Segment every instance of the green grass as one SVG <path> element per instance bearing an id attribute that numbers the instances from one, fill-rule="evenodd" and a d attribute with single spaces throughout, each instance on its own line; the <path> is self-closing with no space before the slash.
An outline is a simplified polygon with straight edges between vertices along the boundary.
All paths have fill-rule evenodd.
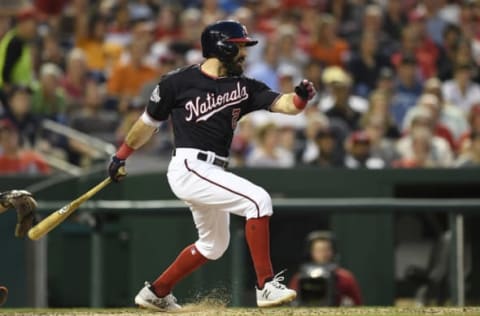
<path id="1" fill-rule="evenodd" d="M 443 307 L 415 308 L 371 308 L 367 307 L 357 308 L 294 308 L 290 307 L 263 309 L 253 308 L 230 308 L 215 306 L 209 306 L 201 304 L 192 304 L 184 307 L 182 311 L 174 313 L 157 313 L 133 308 L 117 309 L 90 309 L 86 308 L 64 309 L 0 309 L 0 315 L 31 316 L 39 316 L 43 315 L 56 316 L 68 316 L 72 315 L 95 316 L 120 315 L 118 316 L 159 315 L 163 316 L 172 315 L 185 316 L 189 315 L 196 316 L 246 316 L 250 315 L 261 316 L 300 316 L 319 315 L 323 316 L 344 315 L 348 315 L 377 316 L 381 315 L 394 316 L 404 316 L 443 315 L 454 316 L 459 315 L 480 316 L 480 307 L 469 307 L 465 308 Z"/>

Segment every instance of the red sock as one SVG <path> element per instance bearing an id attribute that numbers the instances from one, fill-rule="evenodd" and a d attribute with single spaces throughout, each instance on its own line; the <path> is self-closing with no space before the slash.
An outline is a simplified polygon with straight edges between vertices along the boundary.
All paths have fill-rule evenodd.
<path id="1" fill-rule="evenodd" d="M 245 229 L 246 233 L 246 238 L 250 251 L 257 277 L 257 283 L 259 288 L 262 289 L 266 280 L 273 277 L 273 270 L 270 257 L 269 216 L 259 218 L 254 218 L 247 220 Z"/>
<path id="2" fill-rule="evenodd" d="M 170 293 L 175 284 L 198 268 L 206 262 L 208 261 L 196 248 L 194 244 L 188 246 L 180 253 L 176 259 L 152 284 L 153 290 L 158 297 L 164 297 Z"/>

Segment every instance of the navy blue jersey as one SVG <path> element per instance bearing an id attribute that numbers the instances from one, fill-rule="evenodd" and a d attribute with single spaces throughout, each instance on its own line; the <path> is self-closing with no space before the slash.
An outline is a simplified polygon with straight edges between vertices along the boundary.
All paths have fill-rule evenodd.
<path id="1" fill-rule="evenodd" d="M 226 77 L 212 77 L 206 74 L 201 70 L 199 65 L 193 65 L 172 72 L 162 77 L 152 93 L 146 110 L 149 116 L 158 121 L 166 120 L 171 116 L 174 133 L 175 147 L 189 147 L 208 151 L 212 151 L 221 156 L 228 156 L 233 134 L 237 121 L 244 115 L 257 110 L 268 110 L 280 94 L 272 90 L 262 82 L 244 76 Z"/>

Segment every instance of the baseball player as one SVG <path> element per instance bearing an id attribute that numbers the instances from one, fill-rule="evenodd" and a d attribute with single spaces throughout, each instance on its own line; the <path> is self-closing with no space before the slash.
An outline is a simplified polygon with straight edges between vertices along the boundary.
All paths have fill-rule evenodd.
<path id="1" fill-rule="evenodd" d="M 305 79 L 295 89 L 295 93 L 281 94 L 271 90 L 263 83 L 243 76 L 243 66 L 247 53 L 247 48 L 258 43 L 250 38 L 245 27 L 236 21 L 219 21 L 206 27 L 201 34 L 202 53 L 206 59 L 202 64 L 188 66 L 164 75 L 153 91 L 145 111 L 131 129 L 109 164 L 109 175 L 115 182 L 120 179 L 117 172 L 133 152 L 147 142 L 163 121 L 171 117 L 174 134 L 175 149 L 168 167 L 167 176 L 172 192 L 190 207 L 198 235 L 198 240 L 184 249 L 170 266 L 151 284 L 147 282 L 135 298 L 135 303 L 141 307 L 154 310 L 169 311 L 181 309 L 171 291 L 175 284 L 208 261 L 219 259 L 228 247 L 230 237 L 229 228 L 230 213 L 246 217 L 245 235 L 257 277 L 256 292 L 257 304 L 261 307 L 274 306 L 292 301 L 297 293 L 281 283 L 285 278 L 280 274 L 274 275 L 270 258 L 269 219 L 273 212 L 271 198 L 264 189 L 226 170 L 233 133 L 239 118 L 253 111 L 264 110 L 288 114 L 298 114 L 315 95 L 314 85 Z"/>
<path id="2" fill-rule="evenodd" d="M 10 208 L 15 208 L 17 212 L 17 223 L 15 231 L 15 237 L 24 237 L 27 232 L 32 226 L 37 203 L 30 192 L 23 190 L 11 190 L 0 193 L 0 214 L 6 211 Z M 8 289 L 4 286 L 0 286 L 0 306 L 6 302 L 8 295 Z"/>

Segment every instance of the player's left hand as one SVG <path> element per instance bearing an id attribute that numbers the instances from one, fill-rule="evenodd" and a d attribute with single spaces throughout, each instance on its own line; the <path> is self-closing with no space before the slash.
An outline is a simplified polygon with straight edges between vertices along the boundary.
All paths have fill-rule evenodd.
<path id="1" fill-rule="evenodd" d="M 316 93 L 314 86 L 312 82 L 306 79 L 303 79 L 300 83 L 300 84 L 295 87 L 295 92 L 299 97 L 305 101 L 307 101 L 312 100 Z"/>
<path id="2" fill-rule="evenodd" d="M 15 230 L 15 237 L 24 237 L 28 230 L 32 227 L 36 209 L 37 207 L 37 203 L 33 196 L 30 192 L 23 190 L 11 190 L 0 193 L 0 203 L 3 207 L 8 208 L 14 208 L 17 213 L 17 222 Z"/>
<path id="3" fill-rule="evenodd" d="M 121 159 L 119 158 L 115 155 L 114 154 L 111 158 L 108 168 L 108 172 L 110 177 L 114 182 L 118 182 L 122 180 L 126 175 L 125 168 L 125 159 Z"/>

